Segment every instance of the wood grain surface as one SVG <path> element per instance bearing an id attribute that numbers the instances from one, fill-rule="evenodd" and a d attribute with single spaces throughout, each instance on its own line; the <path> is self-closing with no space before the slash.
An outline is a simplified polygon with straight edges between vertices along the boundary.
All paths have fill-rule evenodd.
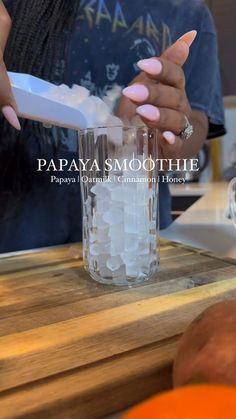
<path id="1" fill-rule="evenodd" d="M 215 302 L 236 297 L 236 261 L 217 258 L 208 253 L 168 242 L 161 242 L 161 268 L 155 278 L 143 285 L 131 289 L 101 285 L 93 281 L 83 268 L 81 247 L 76 245 L 8 256 L 0 258 L 0 418 L 40 418 L 97 419 L 129 407 L 153 394 L 171 387 L 171 369 L 179 339 L 189 323 L 204 309 Z"/>

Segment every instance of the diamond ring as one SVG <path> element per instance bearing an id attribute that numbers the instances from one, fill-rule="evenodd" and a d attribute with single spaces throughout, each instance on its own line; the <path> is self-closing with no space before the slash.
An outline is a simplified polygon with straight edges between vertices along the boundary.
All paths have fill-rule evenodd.
<path id="1" fill-rule="evenodd" d="M 181 135 L 179 135 L 182 140 L 187 140 L 192 136 L 194 129 L 193 131 L 193 127 L 186 116 L 185 117 L 186 125 L 184 129 L 180 134 Z"/>

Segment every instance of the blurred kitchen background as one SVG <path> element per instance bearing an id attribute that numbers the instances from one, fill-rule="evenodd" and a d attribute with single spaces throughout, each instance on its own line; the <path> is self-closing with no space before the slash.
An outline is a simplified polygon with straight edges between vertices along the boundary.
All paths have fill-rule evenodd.
<path id="1" fill-rule="evenodd" d="M 172 197 L 172 215 L 173 219 L 178 219 L 181 215 L 204 195 L 208 189 L 213 187 L 216 191 L 220 188 L 226 191 L 223 206 L 227 213 L 227 189 L 228 181 L 236 176 L 236 51 L 235 47 L 236 37 L 236 0 L 206 0 L 214 18 L 218 35 L 219 53 L 225 109 L 226 125 L 227 133 L 223 138 L 215 139 L 206 142 L 199 156 L 200 164 L 200 174 L 187 173 L 186 178 L 189 182 L 187 186 L 182 187 L 177 185 L 171 187 Z M 214 199 L 213 205 L 217 213 L 217 203 Z"/>
<path id="2" fill-rule="evenodd" d="M 207 168 L 201 176 L 201 181 L 218 180 L 227 179 L 236 176 L 236 52 L 235 48 L 236 36 L 236 0 L 207 0 L 208 5 L 213 15 L 218 33 L 219 51 L 223 89 L 225 107 L 227 135 L 220 139 L 209 142 L 210 154 L 209 164 Z"/>

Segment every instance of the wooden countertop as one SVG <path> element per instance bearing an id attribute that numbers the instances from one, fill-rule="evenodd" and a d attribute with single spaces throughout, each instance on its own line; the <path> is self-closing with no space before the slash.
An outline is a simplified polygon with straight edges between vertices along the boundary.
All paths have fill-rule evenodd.
<path id="1" fill-rule="evenodd" d="M 83 268 L 80 247 L 66 247 L 8 256 L 0 258 L 0 419 L 13 418 L 36 419 L 40 418 L 97 419 L 126 408 L 157 392 L 170 387 L 172 362 L 180 336 L 192 319 L 214 302 L 236 297 L 236 261 L 219 259 L 201 251 L 164 241 L 161 246 L 161 269 L 154 279 L 145 285 L 130 289 L 109 287 L 93 282 Z M 78 253 L 78 260 L 73 257 L 74 251 Z"/>

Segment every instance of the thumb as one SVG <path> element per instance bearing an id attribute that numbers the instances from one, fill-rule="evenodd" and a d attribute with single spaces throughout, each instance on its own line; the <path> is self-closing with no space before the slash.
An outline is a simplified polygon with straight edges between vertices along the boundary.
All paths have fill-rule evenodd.
<path id="1" fill-rule="evenodd" d="M 183 66 L 187 59 L 189 54 L 190 47 L 194 41 L 197 35 L 197 31 L 193 30 L 185 34 L 180 38 L 163 53 L 161 57 L 166 59 L 178 65 Z"/>

